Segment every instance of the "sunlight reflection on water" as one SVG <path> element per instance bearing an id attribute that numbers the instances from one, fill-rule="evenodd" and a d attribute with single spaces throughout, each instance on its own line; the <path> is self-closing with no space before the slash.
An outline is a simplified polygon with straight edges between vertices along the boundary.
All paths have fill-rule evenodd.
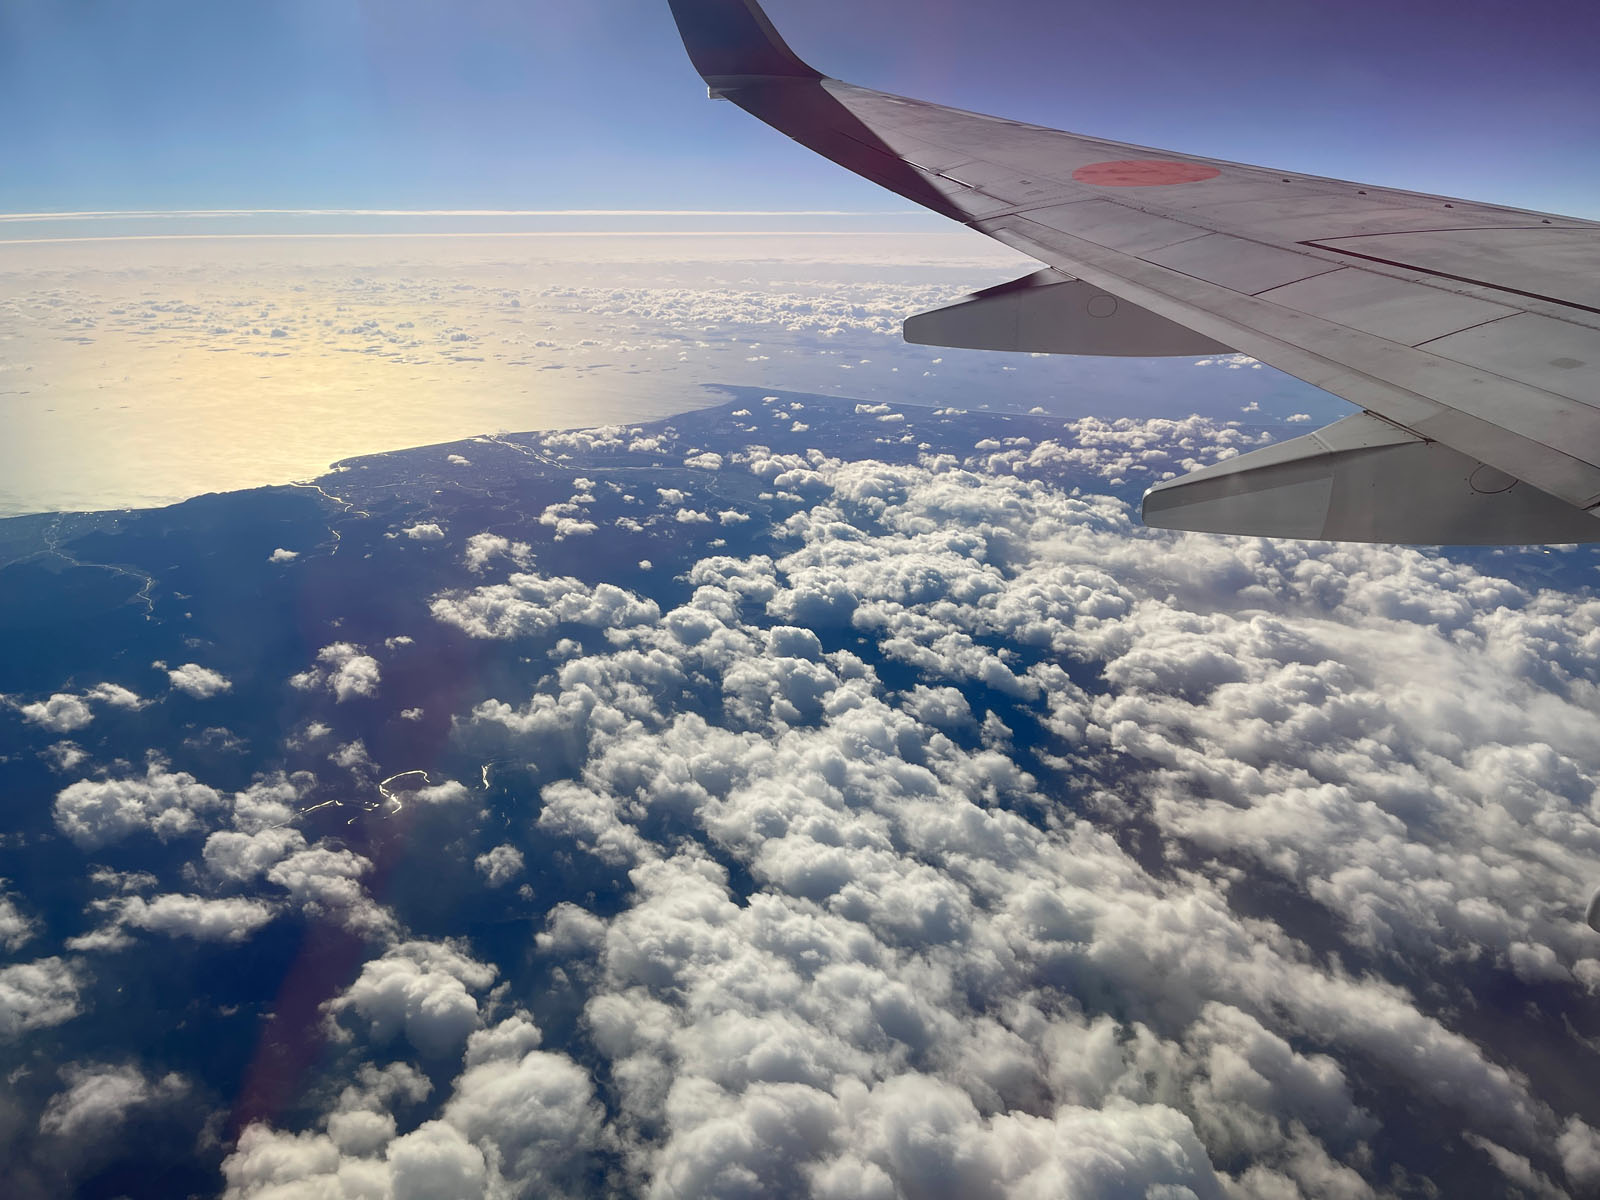
<path id="1" fill-rule="evenodd" d="M 721 401 L 702 386 L 716 381 L 778 387 L 829 385 L 841 375 L 833 360 L 796 370 L 781 360 L 831 332 L 812 320 L 799 331 L 731 311 L 754 296 L 824 295 L 875 344 L 898 319 L 894 311 L 859 315 L 901 297 L 873 300 L 875 281 L 917 278 L 932 297 L 1006 276 L 1016 257 L 955 234 L 769 234 L 227 239 L 221 237 L 0 245 L 0 405 L 9 433 L 0 444 L 0 515 L 51 510 L 145 507 L 199 494 L 315 477 L 336 459 L 496 432 L 647 420 Z M 707 296 L 727 296 L 721 310 Z"/>

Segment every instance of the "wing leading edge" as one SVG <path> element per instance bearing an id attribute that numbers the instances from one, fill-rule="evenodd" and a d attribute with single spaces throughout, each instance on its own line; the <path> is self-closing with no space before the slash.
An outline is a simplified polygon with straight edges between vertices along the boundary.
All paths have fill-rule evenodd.
<path id="1" fill-rule="evenodd" d="M 755 0 L 669 0 L 692 61 L 710 89 L 823 156 L 902 196 L 1039 259 L 1052 269 L 907 321 L 907 339 L 932 344 L 1056 353 L 1189 354 L 1234 348 L 1351 401 L 1366 412 L 1314 434 L 1155 486 L 1145 498 L 1145 522 L 1169 528 L 1352 540 L 1495 544 L 1600 540 L 1600 406 L 1600 225 L 1570 218 L 1293 174 L 1117 143 L 975 114 L 844 84 L 811 68 L 788 47 Z"/>

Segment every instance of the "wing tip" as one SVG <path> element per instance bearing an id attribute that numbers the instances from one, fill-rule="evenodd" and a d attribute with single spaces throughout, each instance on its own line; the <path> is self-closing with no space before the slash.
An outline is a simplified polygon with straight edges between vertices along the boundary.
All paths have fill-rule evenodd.
<path id="1" fill-rule="evenodd" d="M 824 77 L 790 50 L 756 0 L 668 0 L 691 61 L 714 93 L 736 81 L 755 79 L 784 78 L 815 80 Z"/>

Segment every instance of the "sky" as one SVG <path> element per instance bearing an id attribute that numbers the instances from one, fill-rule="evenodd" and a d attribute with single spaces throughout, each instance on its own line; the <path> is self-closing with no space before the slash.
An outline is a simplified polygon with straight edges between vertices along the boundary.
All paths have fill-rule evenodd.
<path id="1" fill-rule="evenodd" d="M 472 0 L 446 6 L 420 0 L 293 0 L 267 5 L 81 0 L 12 0 L 0 8 L 0 109 L 10 114 L 0 212 L 233 208 L 597 208 L 899 211 L 900 201 L 823 163 L 725 105 L 709 104 L 684 55 L 664 0 L 613 0 L 590 4 Z M 1382 2 L 1128 0 L 1113 6 L 1015 0 L 980 5 L 946 0 L 771 0 L 769 13 L 797 51 L 827 73 L 868 86 L 1125 141 L 1357 180 L 1600 217 L 1600 86 L 1590 54 L 1600 15 L 1573 0 Z"/>

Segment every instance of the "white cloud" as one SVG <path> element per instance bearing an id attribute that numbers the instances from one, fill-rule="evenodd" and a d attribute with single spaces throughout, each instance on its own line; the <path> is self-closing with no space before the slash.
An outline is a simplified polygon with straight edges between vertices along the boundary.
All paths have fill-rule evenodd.
<path id="1" fill-rule="evenodd" d="M 435 522 L 419 523 L 406 527 L 402 531 L 407 538 L 412 540 L 430 542 L 443 540 L 445 535 L 442 526 Z"/>
<path id="2" fill-rule="evenodd" d="M 430 1122 L 389 1144 L 384 1154 L 393 1180 L 393 1200 L 475 1200 L 490 1193 L 485 1183 L 489 1172 L 482 1151 L 465 1140 L 455 1128 L 442 1122 Z"/>
<path id="3" fill-rule="evenodd" d="M 340 702 L 357 697 L 368 697 L 375 695 L 381 678 L 381 671 L 377 660 L 361 652 L 359 648 L 346 643 L 337 643 L 319 650 L 318 660 L 328 667 L 328 686 Z"/>
<path id="4" fill-rule="evenodd" d="M 259 878 L 284 858 L 306 848 L 305 838 L 297 829 L 273 825 L 250 832 L 220 831 L 211 834 L 204 845 L 203 859 L 210 872 L 220 879 L 236 883 L 248 882 Z"/>
<path id="5" fill-rule="evenodd" d="M 265 901 L 241 897 L 205 898 L 191 895 L 167 894 L 147 901 L 140 897 L 129 897 L 118 904 L 116 918 L 119 924 L 166 935 L 186 937 L 197 941 L 236 943 L 244 941 L 275 917 L 277 909 Z"/>
<path id="6" fill-rule="evenodd" d="M 93 720 L 93 711 L 84 698 L 64 693 L 56 693 L 47 700 L 21 706 L 19 710 L 24 720 L 58 733 L 71 732 L 89 725 Z"/>
<path id="7" fill-rule="evenodd" d="M 1578 1117 L 1572 1117 L 1567 1120 L 1557 1143 L 1564 1171 L 1578 1188 L 1589 1188 L 1600 1182 L 1600 1133 Z"/>
<path id="8" fill-rule="evenodd" d="M 50 1100 L 40 1119 L 39 1128 L 44 1133 L 75 1141 L 84 1138 L 103 1139 L 115 1131 L 133 1111 L 163 1105 L 188 1093 L 189 1085 L 181 1075 L 170 1073 L 158 1079 L 150 1079 L 134 1066 L 92 1066 L 72 1065 L 62 1069 L 62 1076 L 69 1086 Z"/>
<path id="9" fill-rule="evenodd" d="M 145 706 L 147 702 L 131 690 L 120 685 L 105 682 L 95 686 L 86 694 L 88 698 L 119 708 L 137 710 Z"/>
<path id="10" fill-rule="evenodd" d="M 33 938 L 36 930 L 36 923 L 20 910 L 14 896 L 8 892 L 0 890 L 0 947 L 13 954 Z M 0 888 L 4 887 L 6 880 L 0 880 Z"/>
<path id="11" fill-rule="evenodd" d="M 47 758 L 55 770 L 62 772 L 71 771 L 87 760 L 89 754 L 74 742 L 64 740 L 54 743 L 45 750 L 42 756 Z"/>
<path id="12" fill-rule="evenodd" d="M 266 879 L 286 891 L 291 902 L 310 917 L 333 920 L 354 931 L 374 936 L 392 933 L 393 919 L 375 904 L 365 892 L 360 881 L 372 868 L 372 862 L 346 849 L 335 849 L 319 843 L 306 849 L 295 852 L 268 869 Z"/>
<path id="13" fill-rule="evenodd" d="M 447 592 L 435 597 L 430 606 L 435 619 L 458 628 L 475 638 L 502 639 L 545 634 L 566 623 L 615 628 L 654 622 L 659 616 L 657 605 L 609 583 L 592 587 L 574 578 L 521 573 L 512 575 L 506 583 L 482 587 L 468 592 Z"/>
<path id="14" fill-rule="evenodd" d="M 209 699 L 231 689 L 232 684 L 224 675 L 195 663 L 188 663 L 167 673 L 173 688 L 199 699 Z"/>
<path id="15" fill-rule="evenodd" d="M 484 990 L 495 980 L 495 968 L 476 962 L 450 945 L 412 941 L 392 948 L 378 959 L 367 962 L 358 980 L 326 1007 L 333 1015 L 352 1014 L 361 1020 L 371 1041 L 382 1044 L 402 1034 L 423 1055 L 436 1058 L 465 1045 L 468 1036 L 480 1027 L 479 1007 L 471 992 Z"/>
<path id="16" fill-rule="evenodd" d="M 72 962 L 54 956 L 26 964 L 17 964 L 0 968 L 0 1039 L 13 1039 L 32 1030 L 59 1025 L 77 1016 L 82 1010 L 80 994 L 85 982 L 80 969 Z"/>
<path id="17" fill-rule="evenodd" d="M 472 804 L 475 799 L 473 792 L 459 781 L 447 780 L 406 793 L 409 801 L 428 807 L 446 807 Z"/>
<path id="18" fill-rule="evenodd" d="M 357 698 L 368 698 L 376 695 L 382 678 L 381 664 L 375 658 L 365 652 L 365 648 L 348 642 L 337 642 L 321 648 L 317 656 L 317 665 L 292 677 L 289 683 L 299 690 L 310 691 L 325 687 L 340 703 Z"/>
<path id="19" fill-rule="evenodd" d="M 300 785 L 311 786 L 315 778 L 305 774 L 290 776 L 279 774 L 257 777 L 250 787 L 234 795 L 232 816 L 235 827 L 246 833 L 258 833 L 285 825 L 296 816 L 296 806 L 300 798 Z"/>
<path id="20" fill-rule="evenodd" d="M 585 1050 L 608 1083 L 609 1120 L 586 1068 L 547 1048 L 496 976 L 462 946 L 393 941 L 329 1007 L 354 1059 L 373 1050 L 463 1070 L 431 1110 L 402 1121 L 367 1094 L 335 1102 L 304 1132 L 247 1129 L 226 1168 L 232 1194 L 551 1194 L 594 1189 L 597 1152 L 617 1155 L 616 1181 L 651 1195 L 1101 1195 L 1228 1200 L 1381 1195 L 1400 1130 L 1459 1129 L 1510 1188 L 1583 1191 L 1600 1175 L 1600 1136 L 1536 1087 L 1513 1031 L 1499 1043 L 1469 1011 L 1466 973 L 1583 1004 L 1600 968 L 1573 908 L 1599 846 L 1596 606 L 1416 551 L 1170 536 L 1139 529 L 1120 500 L 1062 491 L 1060 476 L 1141 479 L 1248 448 L 1247 435 L 1197 421 L 1076 423 L 1058 440 L 997 432 L 965 464 L 948 457 L 898 466 L 752 451 L 729 460 L 792 497 L 774 556 L 677 564 L 688 594 L 666 613 L 636 594 L 533 573 L 433 597 L 434 617 L 475 637 L 563 639 L 536 691 L 483 701 L 454 728 L 478 760 L 537 764 L 543 783 L 534 833 L 554 858 L 613 881 L 603 903 L 555 905 L 534 940 L 542 971 L 581 1002 Z M 212 880 L 265 877 L 295 902 L 392 940 L 399 927 L 361 888 L 366 859 L 267 832 L 260 822 L 206 842 Z M 509 843 L 474 861 L 493 887 L 527 869 Z M 681 494 L 658 517 L 702 501 Z"/>
<path id="21" fill-rule="evenodd" d="M 782 560 L 707 559 L 686 572 L 695 597 L 658 620 L 615 631 L 610 652 L 575 660 L 525 703 L 485 702 L 463 730 L 571 777 L 545 786 L 538 829 L 628 874 L 629 905 L 610 920 L 562 905 L 537 939 L 541 952 L 599 964 L 585 1017 L 618 1089 L 628 1161 L 665 1196 L 804 1178 L 814 1194 L 910 1193 L 954 1177 L 969 1194 L 1057 1194 L 1079 1179 L 1106 1194 L 1368 1195 L 1362 1142 L 1373 1130 L 1347 1065 L 1381 1063 L 1385 1078 L 1526 1158 L 1566 1137 L 1579 1170 L 1588 1145 L 1486 1049 L 1455 1027 L 1449 1005 L 1313 957 L 1284 927 L 1239 915 L 1229 898 L 1241 854 L 1338 915 L 1353 945 L 1449 980 L 1460 954 L 1569 989 L 1584 945 L 1570 915 L 1586 852 L 1600 843 L 1589 807 L 1600 772 L 1589 737 L 1598 647 L 1582 632 L 1594 616 L 1568 597 L 1541 598 L 1413 551 L 1177 538 L 1138 530 L 1119 501 L 1063 494 L 1043 480 L 1064 448 L 997 439 L 975 470 L 749 459 L 750 470 L 816 497 L 785 529 L 796 548 Z M 1021 738 L 1024 719 L 1047 731 L 1043 748 L 1112 814 L 1137 812 L 1184 867 L 1174 876 L 1148 872 L 1100 828 L 1054 803 L 1038 822 L 1040 783 L 991 746 Z M 895 695 L 854 655 L 824 652 L 821 628 L 868 635 L 921 680 Z M 752 881 L 739 899 L 712 857 L 651 840 L 650 821 L 683 820 Z M 1151 471 L 1137 430 L 1107 426 L 1100 449 L 1073 470 Z M 727 728 L 637 698 L 676 694 L 693 678 L 723 695 Z M 1232 448 L 1199 426 L 1174 431 L 1202 455 Z M 1073 678 L 1104 679 L 1097 696 Z"/>
<path id="22" fill-rule="evenodd" d="M 514 542 L 504 536 L 487 533 L 480 533 L 471 536 L 467 541 L 464 560 L 469 570 L 475 573 L 482 573 L 497 558 L 508 557 L 521 566 L 528 564 L 532 558 L 532 548 L 526 543 Z"/>
<path id="23" fill-rule="evenodd" d="M 495 847 L 475 858 L 476 869 L 483 875 L 489 887 L 499 887 L 509 882 L 522 872 L 525 866 L 523 854 L 513 846 L 504 844 Z"/>
<path id="24" fill-rule="evenodd" d="M 223 796 L 186 773 L 169 771 L 162 763 L 152 761 L 143 777 L 79 781 L 60 791 L 53 805 L 56 826 L 82 849 L 92 850 L 148 829 L 164 840 L 202 831 L 205 814 L 225 807 Z"/>
<path id="25" fill-rule="evenodd" d="M 273 563 L 282 564 L 295 561 L 300 556 L 299 552 L 280 547 L 275 549 L 269 557 L 268 561 Z"/>

